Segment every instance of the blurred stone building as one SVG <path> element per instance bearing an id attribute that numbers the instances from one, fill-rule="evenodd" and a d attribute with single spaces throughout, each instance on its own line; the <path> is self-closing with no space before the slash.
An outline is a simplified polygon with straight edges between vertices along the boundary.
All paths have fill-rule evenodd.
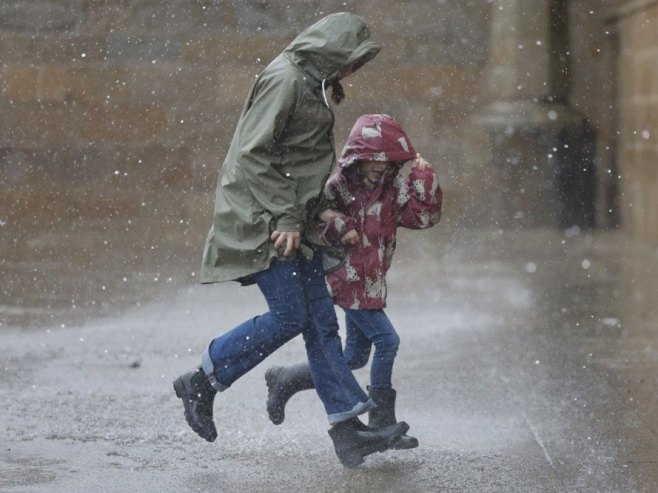
<path id="1" fill-rule="evenodd" d="M 355 118 L 363 112 L 386 112 L 399 118 L 422 154 L 437 165 L 446 194 L 446 227 L 569 226 L 570 216 L 558 223 L 542 219 L 539 211 L 553 208 L 560 195 L 542 201 L 543 190 L 556 186 L 542 169 L 553 174 L 555 154 L 588 141 L 582 152 L 569 152 L 560 163 L 568 186 L 571 169 L 584 169 L 583 190 L 571 187 L 565 193 L 587 208 L 584 227 L 626 228 L 634 238 L 658 244 L 658 0 L 411 0 L 334 0 L 282 1 L 250 0 L 4 0 L 0 5 L 0 217 L 6 231 L 17 224 L 39 230 L 85 223 L 119 235 L 139 226 L 139 234 L 188 240 L 198 248 L 209 222 L 216 176 L 249 87 L 260 70 L 303 28 L 330 12 L 348 9 L 364 16 L 384 48 L 378 58 L 345 82 L 348 99 L 337 110 L 336 138 L 339 150 Z M 12 242 L 20 242 L 24 227 L 14 230 Z M 577 122 L 579 131 L 570 134 L 570 122 Z M 6 234 L 1 246 L 10 246 Z"/>

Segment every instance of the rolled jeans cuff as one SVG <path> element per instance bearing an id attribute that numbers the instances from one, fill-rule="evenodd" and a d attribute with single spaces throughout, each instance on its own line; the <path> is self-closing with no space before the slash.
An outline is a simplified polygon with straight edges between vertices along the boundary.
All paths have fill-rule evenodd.
<path id="1" fill-rule="evenodd" d="M 202 352 L 201 365 L 204 372 L 208 378 L 208 380 L 212 387 L 219 392 L 222 392 L 228 388 L 228 387 L 218 382 L 216 378 L 214 364 L 211 359 L 209 353 L 209 346 Z"/>
<path id="2" fill-rule="evenodd" d="M 333 426 L 339 422 L 351 419 L 359 415 L 369 411 L 377 407 L 376 403 L 371 399 L 369 399 L 365 402 L 360 402 L 355 405 L 351 410 L 344 412 L 329 414 L 328 417 L 329 424 Z"/>

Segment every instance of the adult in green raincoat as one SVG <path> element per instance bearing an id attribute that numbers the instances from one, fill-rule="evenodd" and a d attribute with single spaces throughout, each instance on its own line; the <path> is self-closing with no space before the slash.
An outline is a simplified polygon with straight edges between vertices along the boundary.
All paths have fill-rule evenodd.
<path id="1" fill-rule="evenodd" d="M 333 131 L 334 117 L 324 92 L 329 86 L 333 88 L 333 99 L 338 103 L 344 94 L 338 81 L 369 61 L 379 52 L 380 46 L 370 39 L 370 32 L 362 17 L 349 13 L 336 13 L 322 19 L 302 32 L 258 77 L 249 94 L 219 175 L 213 222 L 204 250 L 201 280 L 205 283 L 233 280 L 246 284 L 256 283 L 268 302 L 269 312 L 246 321 L 213 340 L 202 355 L 201 366 L 182 375 L 174 381 L 175 393 L 183 401 L 187 422 L 198 435 L 212 442 L 218 435 L 213 420 L 213 404 L 216 393 L 225 390 L 284 343 L 302 333 L 316 390 L 325 407 L 336 452 L 342 463 L 349 466 L 361 463 L 365 455 L 392 447 L 408 429 L 408 424 L 401 422 L 380 430 L 368 429 L 357 417 L 375 406 L 353 376 L 343 356 L 333 303 L 327 291 L 319 248 L 311 240 L 321 206 L 320 197 L 335 160 Z"/>

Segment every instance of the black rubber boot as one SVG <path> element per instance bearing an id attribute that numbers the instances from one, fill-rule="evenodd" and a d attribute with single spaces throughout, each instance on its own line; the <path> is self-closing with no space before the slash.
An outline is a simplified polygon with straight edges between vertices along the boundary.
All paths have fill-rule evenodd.
<path id="1" fill-rule="evenodd" d="M 370 429 L 355 417 L 335 424 L 328 432 L 333 442 L 335 451 L 341 463 L 347 467 L 354 467 L 364 462 L 364 457 L 376 452 L 382 452 L 394 446 L 409 428 L 407 423 L 402 422 L 377 430 Z"/>
<path id="2" fill-rule="evenodd" d="M 313 389 L 314 384 L 308 363 L 299 364 L 287 367 L 274 366 L 268 369 L 265 374 L 266 383 L 268 388 L 267 408 L 267 412 L 270 419 L 275 425 L 281 424 L 285 418 L 285 407 L 288 400 L 296 393 L 302 390 Z"/>
<path id="3" fill-rule="evenodd" d="M 217 392 L 211 385 L 207 376 L 200 367 L 182 375 L 173 382 L 173 386 L 177 397 L 183 400 L 185 417 L 188 424 L 199 436 L 210 442 L 214 441 L 218 435 L 213 420 L 213 406 L 214 398 Z"/>
<path id="4" fill-rule="evenodd" d="M 383 428 L 396 423 L 395 409 L 396 393 L 395 389 L 375 389 L 368 387 L 369 396 L 377 405 L 377 407 L 369 411 L 369 421 L 368 426 L 375 429 Z M 418 440 L 414 437 L 410 437 L 405 434 L 394 447 L 396 449 L 406 449 L 415 448 L 419 445 Z"/>

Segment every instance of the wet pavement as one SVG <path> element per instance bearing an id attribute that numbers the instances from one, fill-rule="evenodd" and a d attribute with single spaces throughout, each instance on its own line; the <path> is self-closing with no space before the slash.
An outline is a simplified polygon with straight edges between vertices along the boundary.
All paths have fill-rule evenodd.
<path id="1" fill-rule="evenodd" d="M 274 427 L 266 418 L 264 372 L 269 365 L 297 362 L 304 358 L 302 341 L 296 338 L 216 399 L 217 441 L 209 445 L 188 429 L 170 383 L 176 375 L 198 364 L 198 356 L 211 337 L 265 308 L 257 289 L 228 284 L 204 286 L 194 284 L 198 249 L 196 232 L 189 233 L 194 248 L 181 255 L 158 240 L 162 254 L 130 260 L 129 240 L 117 234 L 75 238 L 73 244 L 90 249 L 114 241 L 114 264 L 100 268 L 90 261 L 89 277 L 78 261 L 43 263 L 11 257 L 11 290 L 5 287 L 0 330 L 0 423 L 0 492 L 142 491 L 333 491 L 568 492 L 658 492 L 658 397 L 658 252 L 628 241 L 624 233 L 451 231 L 449 222 L 426 232 L 403 234 L 390 278 L 388 313 L 403 339 L 393 375 L 398 394 L 398 418 L 408 421 L 421 446 L 412 451 L 390 451 L 368 457 L 362 467 L 344 470 L 332 451 L 322 407 L 312 391 L 292 398 L 283 425 Z M 16 275 L 29 266 L 60 282 L 57 289 L 32 289 Z M 368 372 L 359 369 L 356 375 L 365 386 Z M 77 309 L 69 307 L 72 292 Z M 47 303 L 49 291 L 57 301 Z"/>

